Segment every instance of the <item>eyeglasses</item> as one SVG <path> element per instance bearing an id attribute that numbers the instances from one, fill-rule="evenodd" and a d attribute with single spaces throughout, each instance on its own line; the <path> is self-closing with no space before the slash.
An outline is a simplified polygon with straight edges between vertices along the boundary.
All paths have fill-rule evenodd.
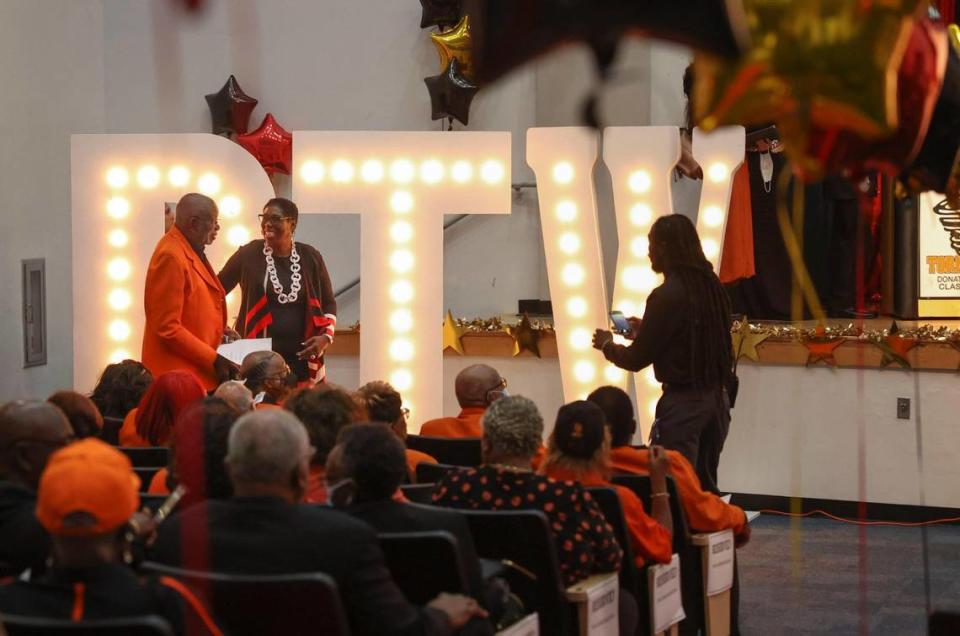
<path id="1" fill-rule="evenodd" d="M 268 222 L 277 224 L 286 221 L 291 221 L 293 220 L 289 217 L 277 214 L 264 214 L 262 213 L 257 216 L 261 224 L 261 225 Z"/>

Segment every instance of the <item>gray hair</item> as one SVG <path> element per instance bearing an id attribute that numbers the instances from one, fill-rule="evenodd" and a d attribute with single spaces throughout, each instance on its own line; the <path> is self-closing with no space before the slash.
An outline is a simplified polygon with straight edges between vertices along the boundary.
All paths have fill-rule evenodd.
<path id="1" fill-rule="evenodd" d="M 534 456 L 541 445 L 544 421 L 535 403 L 526 397 L 517 395 L 504 397 L 493 403 L 486 411 L 482 420 L 484 436 L 492 451 L 498 455 L 528 457 Z"/>
<path id="2" fill-rule="evenodd" d="M 237 380 L 228 380 L 220 384 L 213 395 L 223 400 L 232 408 L 242 415 L 252 410 L 254 405 L 252 392 L 246 386 L 243 381 Z"/>
<path id="3" fill-rule="evenodd" d="M 239 418 L 231 429 L 228 440 L 228 451 L 225 460 L 231 470 L 231 477 L 234 482 L 269 485 L 288 484 L 293 473 L 309 454 L 309 439 L 305 427 L 292 413 L 277 408 L 248 413 Z"/>

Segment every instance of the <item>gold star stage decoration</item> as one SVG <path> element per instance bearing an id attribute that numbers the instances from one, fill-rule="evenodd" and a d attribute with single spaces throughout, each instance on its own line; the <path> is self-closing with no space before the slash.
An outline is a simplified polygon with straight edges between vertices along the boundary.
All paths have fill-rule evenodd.
<path id="1" fill-rule="evenodd" d="M 541 330 L 536 328 L 532 325 L 528 315 L 524 313 L 519 323 L 515 326 L 508 326 L 503 329 L 514 338 L 514 349 L 513 356 L 517 356 L 524 351 L 529 351 L 539 358 L 541 357 L 539 349 L 539 341 L 541 334 Z"/>
<path id="2" fill-rule="evenodd" d="M 845 342 L 842 337 L 832 337 L 828 335 L 826 329 L 823 325 L 819 325 L 814 331 L 813 334 L 803 338 L 802 343 L 808 350 L 808 357 L 806 362 L 806 366 L 814 365 L 820 362 L 830 366 L 837 366 L 837 362 L 834 356 L 835 349 Z"/>
<path id="3" fill-rule="evenodd" d="M 464 15 L 456 26 L 448 30 L 430 34 L 440 58 L 440 68 L 441 72 L 448 68 L 451 58 L 458 60 L 460 73 L 468 79 L 473 79 L 472 46 L 469 16 Z"/>
<path id="4" fill-rule="evenodd" d="M 454 318 L 449 308 L 443 324 L 443 350 L 452 349 L 459 353 L 462 356 L 464 352 L 461 339 L 465 330 Z"/>
<path id="5" fill-rule="evenodd" d="M 757 346 L 772 335 L 771 333 L 764 333 L 750 325 L 748 320 L 745 316 L 737 328 L 736 324 L 731 332 L 733 351 L 736 361 L 744 356 L 755 362 L 760 362 Z"/>
<path id="6" fill-rule="evenodd" d="M 729 62 L 698 52 L 695 61 L 694 109 L 699 125 L 706 131 L 725 125 L 761 125 L 774 121 L 790 155 L 803 175 L 813 179 L 819 171 L 821 162 L 806 152 L 811 125 L 828 130 L 849 130 L 869 140 L 893 132 L 898 124 L 897 97 L 897 73 L 915 20 L 927 10 L 927 2 L 916 0 L 743 0 L 752 43 L 751 49 L 737 62 Z"/>

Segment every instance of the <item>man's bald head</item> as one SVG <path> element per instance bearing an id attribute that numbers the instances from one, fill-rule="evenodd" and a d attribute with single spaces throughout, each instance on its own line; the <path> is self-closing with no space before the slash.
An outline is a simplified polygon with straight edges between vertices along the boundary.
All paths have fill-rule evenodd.
<path id="1" fill-rule="evenodd" d="M 188 239 L 196 247 L 211 244 L 215 238 L 218 228 L 218 209 L 215 202 L 211 198 L 199 193 L 188 193 L 182 197 L 177 204 L 175 216 L 175 225 Z"/>
<path id="2" fill-rule="evenodd" d="M 74 435 L 68 419 L 58 407 L 48 402 L 32 401 L 13 401 L 0 406 L 0 477 L 18 483 L 36 491 L 40 476 L 50 455 L 73 440 Z"/>
<path id="3" fill-rule="evenodd" d="M 266 389 L 265 385 L 266 381 L 280 374 L 285 367 L 285 361 L 278 353 L 271 351 L 259 351 L 248 354 L 243 360 L 240 367 L 240 376 L 251 391 L 256 394 Z"/>
<path id="4" fill-rule="evenodd" d="M 241 415 L 253 409 L 253 395 L 249 388 L 241 381 L 235 380 L 230 380 L 221 384 L 214 393 L 214 396 L 223 400 L 233 409 Z"/>
<path id="5" fill-rule="evenodd" d="M 498 371 L 490 366 L 482 363 L 464 368 L 457 376 L 455 382 L 455 392 L 459 403 L 462 408 L 471 407 L 485 407 L 489 405 L 488 394 L 491 390 L 500 388 L 503 381 Z"/>

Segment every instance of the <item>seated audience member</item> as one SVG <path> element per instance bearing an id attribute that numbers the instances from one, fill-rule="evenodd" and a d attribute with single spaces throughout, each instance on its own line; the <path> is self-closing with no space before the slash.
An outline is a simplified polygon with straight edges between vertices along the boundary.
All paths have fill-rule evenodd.
<path id="1" fill-rule="evenodd" d="M 154 379 L 152 374 L 142 363 L 129 359 L 121 362 L 108 365 L 102 374 L 93 392 L 90 397 L 103 417 L 125 418 L 129 412 L 137 406 Z"/>
<path id="2" fill-rule="evenodd" d="M 18 615 L 68 619 L 78 621 L 156 615 L 166 619 L 177 634 L 186 633 L 185 618 L 189 618 L 191 627 L 203 625 L 208 633 L 219 633 L 200 603 L 192 594 L 176 582 L 139 579 L 123 561 L 130 548 L 126 538 L 128 524 L 139 506 L 138 482 L 129 460 L 123 453 L 96 439 L 86 439 L 52 454 L 40 480 L 35 514 L 50 536 L 52 565 L 47 573 L 30 583 L 20 581 L 0 586 L 0 612 Z"/>
<path id="3" fill-rule="evenodd" d="M 305 503 L 327 504 L 326 471 L 326 464 L 329 453 L 334 446 L 341 429 L 350 424 L 353 402 L 349 394 L 337 388 L 325 387 L 321 386 L 316 388 L 302 388 L 297 390 L 288 397 L 283 407 L 294 414 L 306 428 L 314 453 L 310 465 L 309 481 L 304 498 Z"/>
<path id="4" fill-rule="evenodd" d="M 103 419 L 93 400 L 75 391 L 64 390 L 56 392 L 46 399 L 47 401 L 57 406 L 66 416 L 77 439 L 99 436 L 103 426 Z"/>
<path id="5" fill-rule="evenodd" d="M 380 422 L 389 425 L 391 429 L 405 445 L 407 434 L 407 420 L 408 410 L 403 407 L 401 395 L 388 383 L 380 381 L 374 381 L 366 384 L 358 389 L 357 394 L 363 405 L 363 409 L 370 422 Z M 438 463 L 436 459 L 425 453 L 413 449 L 405 448 L 408 468 L 408 478 L 410 482 L 416 482 L 416 467 L 421 463 Z"/>
<path id="6" fill-rule="evenodd" d="M 253 395 L 243 382 L 238 380 L 229 380 L 224 382 L 214 391 L 213 396 L 223 400 L 240 415 L 250 411 L 254 410 Z"/>
<path id="7" fill-rule="evenodd" d="M 137 408 L 130 412 L 124 421 L 119 434 L 120 446 L 137 447 L 167 446 L 177 418 L 185 407 L 206 396 L 204 386 L 192 371 L 176 370 L 162 374 L 150 386 Z"/>
<path id="8" fill-rule="evenodd" d="M 591 402 L 577 401 L 560 407 L 554 429 L 549 440 L 547 456 L 540 469 L 541 473 L 559 481 L 574 481 L 586 487 L 602 486 L 614 489 L 620 501 L 638 568 L 650 560 L 668 564 L 672 555 L 672 520 L 668 502 L 665 477 L 668 469 L 668 463 L 661 446 L 650 450 L 660 455 L 652 464 L 653 519 L 646 513 L 642 502 L 636 494 L 628 488 L 609 483 L 609 435 L 602 410 Z"/>
<path id="9" fill-rule="evenodd" d="M 734 530 L 739 546 L 749 541 L 750 528 L 743 510 L 737 506 L 726 503 L 717 495 L 702 489 L 696 473 L 689 461 L 679 452 L 667 450 L 666 454 L 669 464 L 670 473 L 675 480 L 687 521 L 692 530 L 700 532 L 711 532 L 728 529 Z M 630 446 L 636 427 L 632 402 L 624 390 L 611 386 L 597 388 L 586 399 L 602 408 L 611 433 L 611 467 L 613 472 L 650 475 L 649 454 L 647 448 L 634 448 Z"/>
<path id="10" fill-rule="evenodd" d="M 507 395 L 507 381 L 493 368 L 484 364 L 476 364 L 463 369 L 455 378 L 455 392 L 461 411 L 458 416 L 435 419 L 424 423 L 419 434 L 427 436 L 458 438 L 480 438 L 483 432 L 481 420 L 486 409 L 496 400 Z"/>
<path id="11" fill-rule="evenodd" d="M 49 549 L 47 536 L 36 517 L 36 493 L 41 474 L 53 452 L 74 441 L 74 434 L 66 417 L 58 407 L 46 402 L 15 401 L 4 404 L 0 409 L 0 561 L 8 569 L 0 575 L 16 574 L 30 567 L 34 572 L 42 571 Z"/>
<path id="12" fill-rule="evenodd" d="M 480 510 L 540 510 L 546 514 L 555 536 L 561 574 L 567 586 L 596 573 L 617 571 L 623 556 L 612 529 L 591 497 L 579 484 L 558 481 L 533 473 L 531 461 L 540 446 L 544 423 L 535 403 L 519 395 L 500 399 L 490 406 L 483 418 L 484 432 L 482 442 L 483 466 L 450 473 L 438 483 L 432 499 L 435 504 L 454 508 Z"/>
<path id="13" fill-rule="evenodd" d="M 353 634 L 443 634 L 460 627 L 475 616 L 484 614 L 475 601 L 462 596 L 442 595 L 422 609 L 410 605 L 389 576 L 374 531 L 365 524 L 330 508 L 300 503 L 307 486 L 311 452 L 307 431 L 292 413 L 280 409 L 250 413 L 241 417 L 230 432 L 226 465 L 235 492 L 231 499 L 222 501 L 210 500 L 189 508 L 170 518 L 161 528 L 154 549 L 155 561 L 196 570 L 208 564 L 214 571 L 243 574 L 282 574 L 324 572 L 336 581 Z"/>
<path id="14" fill-rule="evenodd" d="M 348 513 L 366 522 L 379 532 L 415 532 L 435 530 L 445 530 L 456 538 L 466 571 L 471 593 L 478 598 L 482 598 L 482 584 L 479 564 L 470 531 L 465 519 L 456 512 L 440 508 L 395 501 L 395 493 L 405 478 L 407 467 L 403 445 L 387 427 L 378 423 L 364 423 L 350 426 L 341 431 L 336 445 L 327 457 L 327 478 L 332 485 L 350 479 L 354 487 L 352 500 L 346 508 Z"/>
<path id="15" fill-rule="evenodd" d="M 232 489 L 223 464 L 226 454 L 229 431 L 239 416 L 224 400 L 214 397 L 208 397 L 189 406 L 183 411 L 175 424 L 168 467 L 157 472 L 149 485 L 149 494 L 168 495 L 172 485 L 182 484 L 187 491 L 179 505 L 180 509 L 207 499 L 225 499 L 231 497 Z"/>
<path id="16" fill-rule="evenodd" d="M 273 351 L 252 352 L 243 359 L 240 369 L 240 377 L 253 395 L 256 409 L 280 408 L 284 401 L 291 391 L 291 370 L 281 355 Z"/>

